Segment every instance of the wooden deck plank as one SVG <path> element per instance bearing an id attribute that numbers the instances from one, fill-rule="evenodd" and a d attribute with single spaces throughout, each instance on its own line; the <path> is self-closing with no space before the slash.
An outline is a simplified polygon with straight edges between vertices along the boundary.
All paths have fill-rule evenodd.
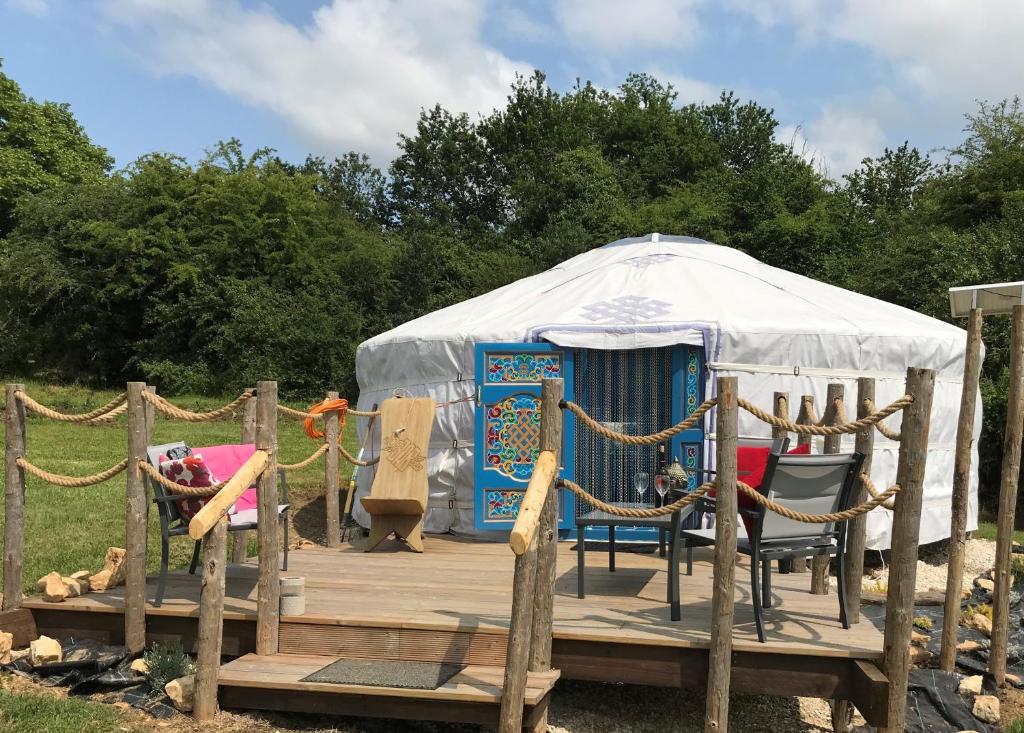
<path id="1" fill-rule="evenodd" d="M 378 629 L 481 632 L 498 635 L 506 633 L 511 600 L 513 557 L 506 544 L 474 542 L 450 537 L 427 537 L 425 554 L 415 554 L 387 544 L 369 555 L 354 547 L 307 549 L 290 553 L 289 574 L 306 577 L 306 615 L 281 619 L 286 623 Z M 697 551 L 694 576 L 681 576 L 682 621 L 672 623 L 665 598 L 667 578 L 666 561 L 653 554 L 618 552 L 616 573 L 608 572 L 605 552 L 587 552 L 586 599 L 576 599 L 576 561 L 572 543 L 559 543 L 554 619 L 554 639 L 705 649 L 710 639 L 711 571 L 709 550 Z M 846 631 L 840 626 L 836 596 L 811 595 L 806 574 L 773 575 L 774 607 L 764 610 L 768 643 L 757 643 L 749 592 L 749 573 L 745 566 L 737 569 L 737 597 L 734 648 L 743 652 L 791 654 L 878 660 L 882 653 L 882 635 L 867 619 Z M 246 564 L 228 567 L 225 620 L 248 621 L 255 620 L 256 580 L 255 558 Z M 168 579 L 165 601 L 161 608 L 147 607 L 147 615 L 189 618 L 198 616 L 199 577 L 175 572 Z M 28 607 L 113 614 L 123 613 L 123 587 L 104 593 L 92 593 L 57 604 L 46 604 L 36 597 L 25 602 Z M 150 577 L 147 598 L 152 599 L 156 580 Z"/>

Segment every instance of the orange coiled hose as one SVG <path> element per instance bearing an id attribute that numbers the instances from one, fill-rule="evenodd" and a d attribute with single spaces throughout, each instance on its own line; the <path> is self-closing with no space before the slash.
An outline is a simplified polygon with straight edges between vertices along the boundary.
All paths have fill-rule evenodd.
<path id="1" fill-rule="evenodd" d="M 325 433 L 317 429 L 315 423 L 315 416 L 326 412 L 335 411 L 339 411 L 339 428 L 338 439 L 340 444 L 344 430 L 346 417 L 346 413 L 349 407 L 347 399 L 340 398 L 329 400 L 326 399 L 319 403 L 310 406 L 308 410 L 309 416 L 304 419 L 304 428 L 307 435 L 314 440 L 319 440 L 324 438 Z"/>

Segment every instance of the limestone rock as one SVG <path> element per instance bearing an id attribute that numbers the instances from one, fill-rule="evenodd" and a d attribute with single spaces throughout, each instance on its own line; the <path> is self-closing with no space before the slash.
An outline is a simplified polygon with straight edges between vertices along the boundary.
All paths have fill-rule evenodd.
<path id="1" fill-rule="evenodd" d="M 933 656 L 932 652 L 922 647 L 911 645 L 909 648 L 909 654 L 912 664 L 919 665 L 925 664 L 931 660 Z"/>
<path id="2" fill-rule="evenodd" d="M 91 589 L 95 591 L 105 591 L 124 583 L 126 570 L 125 564 L 126 556 L 126 550 L 112 547 L 107 550 L 104 567 L 101 571 L 90 578 Z"/>
<path id="3" fill-rule="evenodd" d="M 51 663 L 59 662 L 63 660 L 63 652 L 60 643 L 56 640 L 46 636 L 41 636 L 30 643 L 30 661 L 33 667 Z"/>
<path id="4" fill-rule="evenodd" d="M 91 590 L 90 578 L 92 574 L 88 571 L 83 571 L 74 572 L 70 577 L 75 580 L 84 588 L 83 593 Z"/>
<path id="5" fill-rule="evenodd" d="M 930 637 L 927 634 L 923 634 L 912 630 L 911 635 L 911 644 L 918 646 L 925 646 L 930 641 Z"/>
<path id="6" fill-rule="evenodd" d="M 991 636 L 992 630 L 992 622 L 990 618 L 980 613 L 975 613 L 968 621 L 967 625 L 971 628 L 975 629 L 983 633 L 987 636 Z"/>
<path id="7" fill-rule="evenodd" d="M 956 648 L 958 652 L 969 653 L 984 648 L 984 645 L 975 640 L 966 640 L 959 643 Z"/>
<path id="8" fill-rule="evenodd" d="M 69 576 L 61 577 L 61 580 L 68 592 L 68 597 L 77 597 L 88 591 L 88 586 L 81 583 L 77 580 Z"/>
<path id="9" fill-rule="evenodd" d="M 44 601 L 55 603 L 63 602 L 70 594 L 59 573 L 53 571 L 39 580 L 39 585 L 42 592 Z"/>
<path id="10" fill-rule="evenodd" d="M 5 632 L 0 631 L 0 664 L 10 664 L 12 661 L 13 633 Z"/>
<path id="11" fill-rule="evenodd" d="M 974 582 L 977 587 L 990 593 L 994 591 L 994 581 L 986 578 L 978 577 Z"/>
<path id="12" fill-rule="evenodd" d="M 27 647 L 23 649 L 13 650 L 10 653 L 12 663 L 17 661 L 23 658 L 29 657 L 30 653 L 30 649 Z"/>
<path id="13" fill-rule="evenodd" d="M 1000 705 L 999 700 L 996 696 L 988 695 L 978 695 L 974 700 L 972 710 L 972 714 L 978 719 L 991 724 L 998 724 L 1000 721 Z"/>
<path id="14" fill-rule="evenodd" d="M 149 667 L 146 661 L 141 658 L 133 660 L 130 666 L 130 669 L 143 675 L 149 675 Z"/>
<path id="15" fill-rule="evenodd" d="M 189 712 L 193 709 L 194 695 L 194 675 L 190 675 L 173 680 L 166 685 L 164 691 L 178 710 L 182 712 Z"/>
<path id="16" fill-rule="evenodd" d="M 982 691 L 984 677 L 981 675 L 967 676 L 961 681 L 958 690 L 960 694 L 967 695 L 980 695 Z"/>

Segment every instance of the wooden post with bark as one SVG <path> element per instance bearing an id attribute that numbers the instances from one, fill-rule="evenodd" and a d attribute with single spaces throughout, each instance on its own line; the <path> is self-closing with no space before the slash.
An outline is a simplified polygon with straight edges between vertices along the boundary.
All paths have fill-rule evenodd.
<path id="1" fill-rule="evenodd" d="M 326 523 L 326 541 L 328 547 L 335 548 L 341 546 L 341 521 L 339 483 L 339 453 L 338 446 L 340 426 L 339 412 L 335 410 L 324 414 L 325 424 L 324 432 L 327 449 L 325 457 L 325 501 Z M 338 391 L 327 391 L 326 400 L 336 400 L 339 396 Z"/>
<path id="2" fill-rule="evenodd" d="M 717 402 L 716 458 L 717 474 L 715 548 L 714 558 L 708 681 L 704 731 L 708 733 L 720 733 L 728 729 L 729 699 L 735 598 L 734 594 L 738 500 L 737 502 L 737 458 L 738 424 L 737 377 L 717 377 Z"/>
<path id="3" fill-rule="evenodd" d="M 809 425 L 816 423 L 816 417 L 814 411 L 814 399 L 813 395 L 802 395 L 796 423 L 802 425 Z M 809 570 L 806 558 L 793 558 L 792 563 L 791 572 L 798 573 L 805 573 Z M 797 446 L 802 446 L 806 445 L 813 446 L 813 436 L 806 434 L 798 434 L 797 441 Z"/>
<path id="4" fill-rule="evenodd" d="M 554 453 L 556 460 L 556 471 L 548 490 L 544 506 L 541 514 L 537 536 L 537 562 L 529 662 L 529 672 L 543 672 L 551 669 L 554 593 L 557 571 L 558 516 L 559 492 L 554 485 L 561 467 L 563 431 L 563 415 L 560 405 L 564 392 L 564 381 L 560 379 L 544 379 L 542 383 L 540 449 Z M 539 730 L 547 730 L 547 714 L 546 709 L 535 727 Z"/>
<path id="5" fill-rule="evenodd" d="M 2 611 L 19 609 L 22 598 L 25 520 L 24 515 L 25 493 L 25 471 L 16 464 L 17 458 L 24 456 L 26 451 L 26 415 L 23 403 L 16 397 L 16 393 L 25 390 L 25 384 L 6 384 L 5 397 L 5 512 L 3 560 L 4 575 Z"/>
<path id="6" fill-rule="evenodd" d="M 193 716 L 201 723 L 213 718 L 217 711 L 218 676 L 221 662 L 223 615 L 225 596 L 225 582 L 227 559 L 227 517 L 223 515 L 203 537 L 203 559 L 201 581 L 200 612 L 198 623 L 198 635 Z"/>
<path id="7" fill-rule="evenodd" d="M 974 307 L 969 314 L 966 342 L 963 381 L 956 436 L 954 473 L 951 506 L 951 527 L 949 545 L 949 557 L 944 608 L 951 609 L 960 607 L 966 545 L 966 530 L 969 507 L 969 488 L 976 406 L 980 377 L 983 313 L 980 308 Z M 959 613 L 944 613 L 939 664 L 942 671 L 953 672 L 955 665 Z"/>
<path id="8" fill-rule="evenodd" d="M 845 392 L 844 385 L 840 383 L 830 383 L 827 389 L 825 420 L 825 425 L 837 425 L 840 421 L 840 416 L 844 411 L 839 409 L 845 399 Z M 829 587 L 829 576 L 830 556 L 815 556 L 812 560 L 811 566 L 812 570 L 811 589 L 812 594 L 824 595 L 828 593 Z M 824 454 L 836 454 L 840 452 L 842 435 L 824 437 Z"/>
<path id="9" fill-rule="evenodd" d="M 1012 314 L 1010 377 L 998 506 L 994 589 L 992 599 L 992 630 L 988 670 L 997 686 L 1004 685 L 1007 663 L 1009 612 L 1009 593 L 1012 583 L 1010 568 L 1014 522 L 1021 462 L 1021 443 L 1024 430 L 1024 305 L 1015 305 Z"/>
<path id="10" fill-rule="evenodd" d="M 144 382 L 129 382 L 127 386 L 128 458 L 127 476 L 125 611 L 124 615 L 125 631 L 125 645 L 130 654 L 144 650 L 146 639 L 145 604 L 148 519 L 148 500 L 146 486 L 138 462 L 147 460 L 147 416 L 146 403 L 142 394 L 146 387 Z"/>
<path id="11" fill-rule="evenodd" d="M 844 573 L 846 582 L 845 593 L 850 623 L 855 624 L 860 622 L 860 607 L 862 591 L 867 515 L 860 515 L 848 521 Z M 863 455 L 862 473 L 870 476 L 876 427 L 869 426 L 855 433 L 855 451 Z M 875 399 L 875 379 L 861 376 L 858 380 L 857 401 L 857 419 L 863 418 L 868 414 L 869 404 L 873 404 Z M 865 485 L 858 479 L 855 485 L 851 506 L 861 504 L 869 498 Z"/>
<path id="12" fill-rule="evenodd" d="M 935 374 L 933 370 L 910 367 L 907 372 L 906 390 L 915 400 L 904 409 L 896 483 L 902 488 L 895 498 L 893 517 L 889 582 L 886 603 L 883 654 L 883 669 L 889 680 L 888 711 L 888 725 L 883 730 L 889 733 L 901 732 L 905 729 L 908 681 L 910 664 L 909 650 L 912 628 L 921 510 Z"/>
<path id="13" fill-rule="evenodd" d="M 255 443 L 258 450 L 266 451 L 268 458 L 266 467 L 257 481 L 258 515 L 258 583 L 256 645 L 256 653 L 260 655 L 275 655 L 278 650 L 279 618 L 279 561 L 278 491 L 277 456 L 277 400 L 278 393 L 276 381 L 260 381 L 257 386 L 256 430 Z"/>
<path id="14" fill-rule="evenodd" d="M 241 430 L 241 444 L 254 444 L 256 431 L 256 416 L 257 398 L 250 398 L 243 403 Z M 235 564 L 241 564 L 245 562 L 248 556 L 249 531 L 240 531 L 231 533 L 233 540 L 231 561 Z"/>

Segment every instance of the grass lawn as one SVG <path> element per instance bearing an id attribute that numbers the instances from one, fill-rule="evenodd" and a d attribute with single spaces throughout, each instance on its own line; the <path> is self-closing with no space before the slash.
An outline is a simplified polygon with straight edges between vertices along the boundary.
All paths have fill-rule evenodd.
<path id="1" fill-rule="evenodd" d="M 127 724 L 118 710 L 104 703 L 72 698 L 67 698 L 43 693 L 11 692 L 0 687 L 0 730 L 11 733 L 110 733 L 114 731 L 130 731 L 134 728 Z"/>
<path id="2" fill-rule="evenodd" d="M 995 541 L 997 532 L 997 525 L 994 517 L 986 516 L 983 515 L 979 520 L 977 530 L 974 531 L 971 536 L 976 539 L 983 539 Z M 1024 545 L 1024 530 L 1016 530 L 1013 534 L 1013 540 Z"/>
<path id="3" fill-rule="evenodd" d="M 61 488 L 27 475 L 24 571 L 25 593 L 35 593 L 35 580 L 53 570 L 68 574 L 80 570 L 99 571 L 107 547 L 125 547 L 125 478 L 122 474 L 101 485 L 83 488 Z M 29 414 L 26 430 L 27 456 L 33 463 L 52 472 L 74 476 L 97 473 L 125 458 L 127 447 L 126 421 L 122 415 L 112 425 L 86 426 L 52 421 Z M 182 440 L 191 446 L 236 443 L 240 440 L 240 419 L 200 423 L 187 423 L 169 420 L 157 414 L 154 441 L 160 443 Z M 25 390 L 39 402 L 63 412 L 85 412 L 108 402 L 117 392 L 27 383 Z M 293 464 L 310 455 L 317 445 L 305 435 L 301 421 L 281 417 L 279 424 L 279 461 Z M 322 459 L 302 470 L 288 474 L 289 498 L 299 505 L 323 494 L 324 464 Z M 237 396 L 203 397 L 191 395 L 164 395 L 176 405 L 199 412 L 221 406 Z M 148 562 L 149 572 L 158 571 L 160 548 L 156 508 L 151 503 Z M 192 545 L 186 538 L 171 538 L 171 563 L 174 568 L 187 567 Z M 345 433 L 346 447 L 354 454 L 358 450 L 353 421 L 349 420 Z M 341 487 L 347 486 L 350 465 L 341 459 Z M 255 537 L 251 538 L 250 555 L 254 552 Z M 307 404 L 289 404 L 303 410 Z M 0 506 L 0 523 L 4 514 Z"/>

